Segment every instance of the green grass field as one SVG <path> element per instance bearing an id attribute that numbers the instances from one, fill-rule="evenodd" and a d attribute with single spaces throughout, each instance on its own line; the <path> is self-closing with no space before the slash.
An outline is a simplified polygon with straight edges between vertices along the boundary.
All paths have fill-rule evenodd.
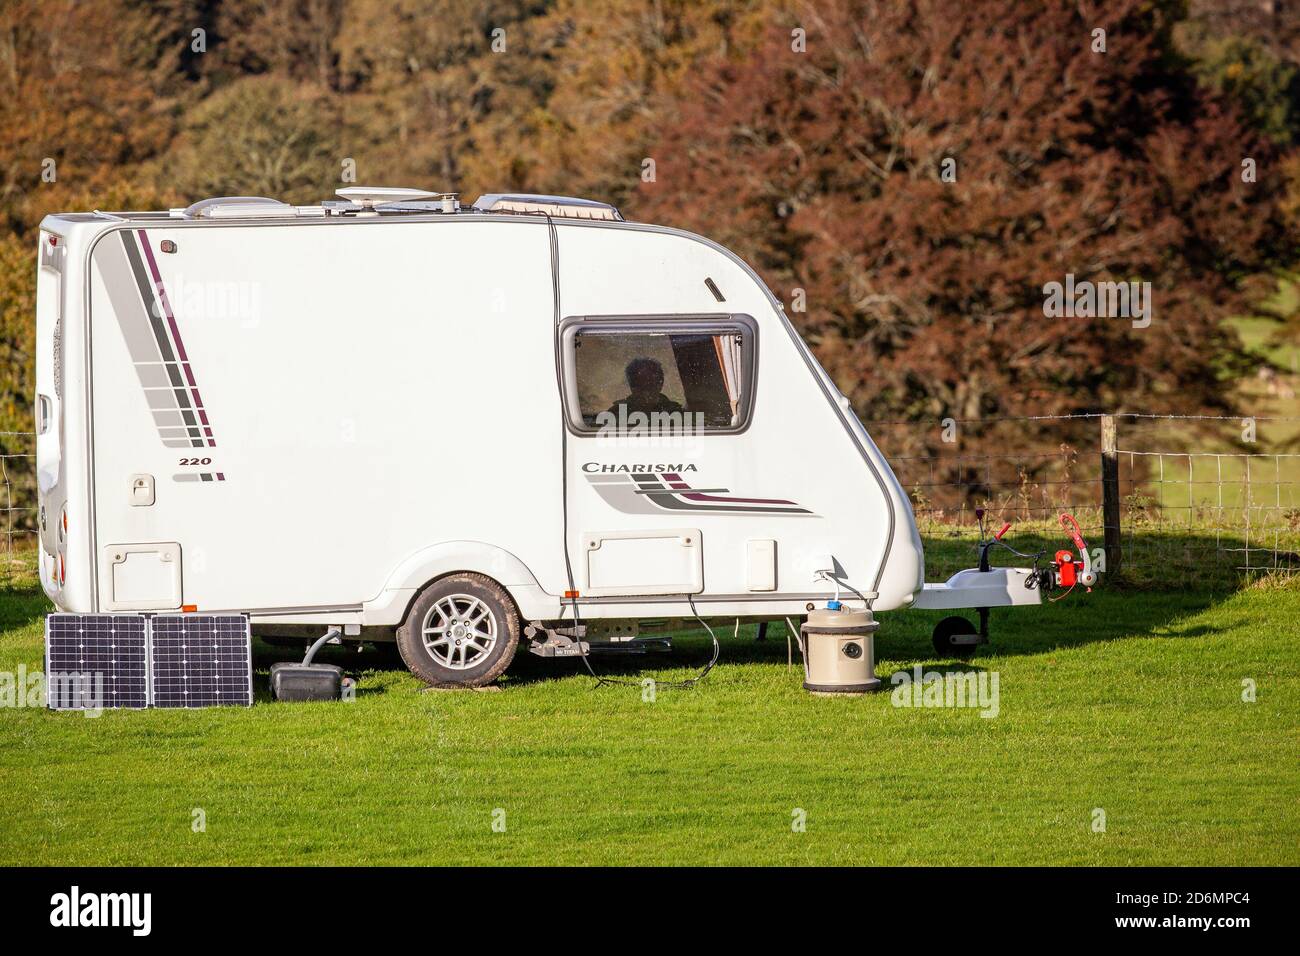
<path id="1" fill-rule="evenodd" d="M 1300 674 L 1289 649 L 1300 617 L 1300 588 L 1258 587 L 1220 595 L 1103 589 L 1050 606 L 993 613 L 994 641 L 969 666 L 999 674 L 999 714 L 987 720 L 976 710 L 895 708 L 888 693 L 853 699 L 815 698 L 800 690 L 801 672 L 788 670 L 781 627 L 764 643 L 725 635 L 721 663 L 703 684 L 689 690 L 662 689 L 646 703 L 639 687 L 595 686 L 576 662 L 545 662 L 523 655 L 496 692 L 430 692 L 376 654 L 330 652 L 361 678 L 353 703 L 288 705 L 267 700 L 266 668 L 293 653 L 256 646 L 258 703 L 251 709 L 109 712 L 96 719 L 26 708 L 0 710 L 0 864 L 1300 864 Z M 0 671 L 41 668 L 43 595 L 28 588 L 0 595 Z M 879 675 L 920 663 L 946 670 L 956 665 L 934 660 L 928 637 L 934 613 L 882 614 Z M 684 635 L 669 660 L 653 659 L 644 672 L 625 662 L 596 661 L 604 673 L 676 679 L 691 675 L 709 653 L 700 635 Z M 1243 679 L 1256 682 L 1257 702 L 1242 701 Z M 1093 832 L 1094 810 L 1105 811 L 1106 832 Z M 791 828 L 797 809 L 807 814 L 803 833 Z M 207 830 L 193 829 L 198 810 Z"/>

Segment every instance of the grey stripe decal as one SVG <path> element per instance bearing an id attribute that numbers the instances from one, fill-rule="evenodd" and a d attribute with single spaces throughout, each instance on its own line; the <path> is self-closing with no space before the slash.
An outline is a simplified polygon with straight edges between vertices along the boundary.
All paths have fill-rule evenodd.
<path id="1" fill-rule="evenodd" d="M 150 324 L 164 361 L 168 363 L 174 363 L 176 359 L 161 319 L 157 314 L 154 294 L 151 281 L 146 271 L 132 234 L 123 231 L 120 236 Z M 174 366 L 168 366 L 173 386 L 180 386 L 182 382 Z"/>
<path id="2" fill-rule="evenodd" d="M 156 339 L 150 332 L 147 321 L 141 310 L 139 290 L 132 284 L 130 266 L 123 248 L 119 244 L 105 243 L 96 252 L 97 265 L 129 354 L 141 378 L 142 386 L 150 384 L 145 378 L 146 370 L 162 369 Z"/>

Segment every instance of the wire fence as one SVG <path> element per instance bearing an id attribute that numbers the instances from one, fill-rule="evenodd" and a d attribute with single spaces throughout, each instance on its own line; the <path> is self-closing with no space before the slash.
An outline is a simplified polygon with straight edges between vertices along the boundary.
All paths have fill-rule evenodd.
<path id="1" fill-rule="evenodd" d="M 932 579 L 969 566 L 979 537 L 976 510 L 983 509 L 992 531 L 1011 521 L 1020 551 L 1069 547 L 1056 520 L 1061 513 L 1072 513 L 1110 572 L 1137 583 L 1171 583 L 1192 580 L 1226 583 L 1265 574 L 1289 574 L 1300 568 L 1300 454 L 1277 449 L 1295 446 L 1300 418 L 1190 415 L 1091 414 L 866 423 L 910 496 L 927 552 L 927 572 Z M 998 453 L 1007 444 L 1047 446 L 1043 449 Z M 921 446 L 926 454 L 900 453 Z"/>
<path id="2" fill-rule="evenodd" d="M 1013 528 L 1006 540 L 1021 552 L 1045 551 L 1048 560 L 1057 549 L 1068 546 L 1057 518 L 1064 512 L 1074 515 L 1086 539 L 1100 544 L 1104 536 L 1103 489 L 1098 466 L 1072 445 L 1064 444 L 1051 451 L 983 454 L 890 455 L 888 443 L 879 443 L 911 501 L 918 528 L 926 546 L 927 578 L 937 580 L 974 565 L 978 555 L 981 511 L 987 535 L 1009 522 Z"/>
<path id="3" fill-rule="evenodd" d="M 11 587 L 33 583 L 36 576 L 37 550 L 37 494 L 35 468 L 35 434 L 26 432 L 0 432 L 0 478 L 3 482 L 3 520 L 0 524 L 4 536 L 0 585 Z"/>
<path id="4" fill-rule="evenodd" d="M 1139 584 L 1169 584 L 1189 580 L 1226 584 L 1262 574 L 1289 574 L 1300 569 L 1300 453 L 1284 449 L 1300 446 L 1300 419 L 1090 414 L 865 423 L 910 497 L 926 550 L 927 577 L 935 581 L 973 564 L 980 533 L 978 513 L 982 512 L 988 534 L 1011 522 L 1007 541 L 1022 552 L 1051 554 L 1070 545 L 1057 520 L 1061 513 L 1072 513 L 1108 573 Z M 0 431 L 0 478 L 3 482 L 3 564 L 0 587 L 31 586 L 35 581 L 38 540 L 34 434 Z"/>
<path id="5" fill-rule="evenodd" d="M 1225 453 L 1119 449 L 1118 453 L 1128 478 L 1122 529 L 1124 560 L 1141 569 L 1174 559 L 1179 566 L 1204 567 L 1208 572 L 1271 573 L 1289 574 L 1300 568 L 1300 453 Z"/>

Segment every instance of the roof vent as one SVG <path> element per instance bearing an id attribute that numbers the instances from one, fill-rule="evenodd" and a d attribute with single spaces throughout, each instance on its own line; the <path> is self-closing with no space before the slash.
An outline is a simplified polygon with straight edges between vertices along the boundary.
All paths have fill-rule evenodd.
<path id="1" fill-rule="evenodd" d="M 181 216 L 188 219 L 217 219 L 247 217 L 268 218 L 291 217 L 298 214 L 298 208 L 280 201 L 265 197 L 240 196 L 211 198 L 196 202 L 182 211 Z"/>
<path id="2" fill-rule="evenodd" d="M 624 221 L 617 208 L 610 204 L 576 197 L 526 194 L 486 194 L 478 198 L 473 205 L 474 210 L 488 212 L 507 212 L 544 214 L 556 217 L 611 221 Z"/>
<path id="3" fill-rule="evenodd" d="M 456 212 L 459 208 L 458 194 L 434 192 L 425 190 L 397 187 L 368 187 L 359 186 L 336 189 L 336 193 L 339 197 L 365 209 L 372 209 L 378 206 L 402 203 L 414 203 L 432 200 L 439 201 L 443 212 Z"/>

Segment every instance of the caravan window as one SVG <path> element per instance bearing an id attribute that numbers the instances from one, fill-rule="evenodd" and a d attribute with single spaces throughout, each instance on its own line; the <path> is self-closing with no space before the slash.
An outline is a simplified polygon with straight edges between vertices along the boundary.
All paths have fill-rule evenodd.
<path id="1" fill-rule="evenodd" d="M 747 424 L 753 385 L 754 328 L 751 321 L 701 323 L 697 321 L 624 323 L 595 320 L 569 328 L 566 338 L 569 366 L 570 420 L 579 431 L 625 435 L 657 435 L 739 431 Z"/>

